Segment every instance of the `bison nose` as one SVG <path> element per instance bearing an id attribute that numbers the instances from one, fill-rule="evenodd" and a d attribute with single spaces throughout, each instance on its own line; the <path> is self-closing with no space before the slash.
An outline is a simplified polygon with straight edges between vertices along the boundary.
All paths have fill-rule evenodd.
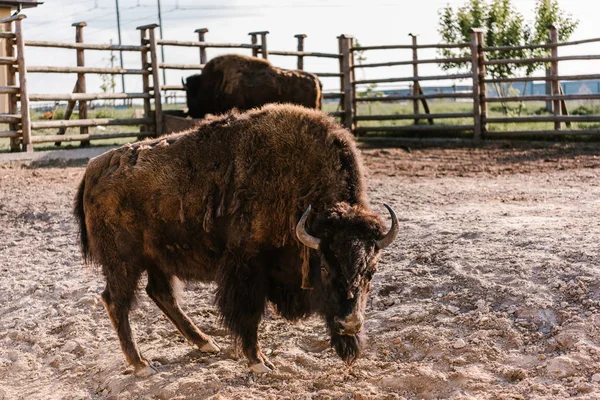
<path id="1" fill-rule="evenodd" d="M 361 315 L 352 314 L 347 317 L 343 319 L 339 319 L 338 317 L 334 317 L 334 321 L 338 330 L 338 334 L 343 335 L 354 335 L 358 333 L 363 325 L 364 319 Z"/>

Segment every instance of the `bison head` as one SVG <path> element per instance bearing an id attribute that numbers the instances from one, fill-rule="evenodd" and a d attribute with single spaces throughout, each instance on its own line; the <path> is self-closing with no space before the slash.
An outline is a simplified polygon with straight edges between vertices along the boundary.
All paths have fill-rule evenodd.
<path id="1" fill-rule="evenodd" d="M 206 83 L 201 74 L 197 74 L 189 77 L 185 80 L 182 77 L 182 83 L 186 93 L 186 99 L 188 110 L 188 115 L 193 118 L 203 118 L 209 109 L 209 102 L 213 95 L 213 93 L 206 88 Z"/>
<path id="2" fill-rule="evenodd" d="M 334 207 L 316 216 L 310 228 L 311 234 L 307 232 L 306 221 L 311 209 L 310 205 L 297 224 L 296 231 L 298 239 L 305 245 L 318 251 L 320 258 L 320 272 L 311 271 L 311 281 L 320 298 L 320 305 L 331 335 L 331 344 L 342 359 L 350 366 L 359 356 L 363 343 L 362 328 L 367 297 L 381 250 L 391 244 L 399 230 L 397 217 L 391 208 L 385 205 L 391 215 L 392 223 L 391 230 L 385 235 L 383 231 L 383 224 L 378 216 L 362 207 L 340 203 Z"/>

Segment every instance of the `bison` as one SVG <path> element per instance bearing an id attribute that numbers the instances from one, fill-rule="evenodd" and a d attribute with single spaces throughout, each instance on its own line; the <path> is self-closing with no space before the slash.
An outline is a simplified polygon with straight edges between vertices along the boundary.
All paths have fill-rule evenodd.
<path id="1" fill-rule="evenodd" d="M 351 134 L 323 112 L 298 106 L 272 104 L 246 113 L 234 112 L 202 122 L 192 130 L 134 144 L 128 144 L 91 159 L 76 195 L 74 213 L 78 221 L 82 252 L 86 261 L 101 265 L 107 286 L 100 296 L 118 336 L 126 361 L 134 366 L 136 375 L 146 376 L 156 369 L 143 358 L 132 336 L 128 316 L 141 275 L 147 273 L 147 294 L 186 338 L 204 352 L 218 352 L 219 348 L 212 338 L 201 332 L 179 306 L 176 290 L 178 281 L 216 281 L 216 303 L 225 326 L 240 340 L 251 371 L 262 374 L 274 368 L 261 351 L 257 338 L 258 327 L 268 300 L 280 316 L 294 321 L 315 313 L 324 317 L 335 352 L 349 365 L 359 356 L 363 341 L 362 329 L 367 296 L 381 250 L 391 244 L 399 231 L 398 220 L 391 208 L 386 205 L 391 217 L 391 229 L 386 233 L 381 218 L 369 206 L 364 185 L 363 168 Z"/>
<path id="2" fill-rule="evenodd" d="M 320 109 L 322 100 L 321 84 L 316 75 L 304 71 L 288 70 L 274 67 L 266 60 L 239 55 L 225 55 L 214 58 L 205 65 L 201 74 L 188 77 L 184 84 L 186 90 L 188 113 L 192 118 L 202 118 L 207 114 L 221 114 L 234 108 L 243 111 L 262 106 L 269 103 L 290 103 L 312 108 Z"/>

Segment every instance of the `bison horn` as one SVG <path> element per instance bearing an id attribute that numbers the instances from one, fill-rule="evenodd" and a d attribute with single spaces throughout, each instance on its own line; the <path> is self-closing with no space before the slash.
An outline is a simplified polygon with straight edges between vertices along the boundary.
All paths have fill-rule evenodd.
<path id="1" fill-rule="evenodd" d="M 318 249 L 320 244 L 321 240 L 307 233 L 305 226 L 306 220 L 311 210 L 311 206 L 310 204 L 303 214 L 296 226 L 296 234 L 298 239 L 305 245 L 310 248 L 314 249 Z"/>
<path id="2" fill-rule="evenodd" d="M 388 233 L 376 243 L 378 249 L 383 249 L 389 246 L 395 239 L 399 232 L 399 226 L 397 217 L 394 211 L 391 207 L 386 204 L 384 204 L 390 214 L 392 221 L 392 225 Z"/>
<path id="3" fill-rule="evenodd" d="M 181 78 L 182 85 L 185 89 L 186 87 L 186 82 L 182 76 Z"/>

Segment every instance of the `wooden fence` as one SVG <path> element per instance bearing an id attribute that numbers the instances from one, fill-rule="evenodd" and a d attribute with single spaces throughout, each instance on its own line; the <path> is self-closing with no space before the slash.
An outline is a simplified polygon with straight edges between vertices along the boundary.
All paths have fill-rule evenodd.
<path id="1" fill-rule="evenodd" d="M 50 142 L 77 141 L 87 144 L 90 140 L 154 136 L 161 132 L 161 110 L 160 93 L 154 92 L 148 81 L 151 75 L 154 82 L 158 82 L 156 54 L 150 50 L 154 39 L 152 27 L 141 27 L 141 44 L 137 46 L 119 45 L 89 44 L 84 42 L 84 32 L 85 22 L 75 23 L 75 43 L 24 40 L 22 21 L 25 15 L 17 15 L 1 21 L 6 30 L 0 37 L 5 39 L 7 57 L 0 62 L 8 66 L 8 85 L 0 89 L 0 93 L 9 94 L 9 114 L 0 115 L 0 122 L 9 123 L 10 130 L 0 133 L 0 137 L 11 137 L 11 149 L 17 150 L 21 143 L 24 151 L 33 151 L 33 144 Z M 144 114 L 142 118 L 88 118 L 87 102 L 101 99 L 143 99 L 144 107 Z M 143 93 L 87 93 L 86 88 L 86 74 L 136 75 L 143 80 L 144 89 Z M 30 93 L 27 83 L 28 74 L 77 74 L 77 82 L 72 93 L 62 94 L 44 94 Z M 85 51 L 126 51 L 139 53 L 142 61 L 142 69 L 111 68 L 91 67 L 85 65 Z M 77 66 L 29 66 L 25 64 L 25 47 L 74 49 Z M 30 115 L 30 103 L 37 101 L 68 101 L 64 120 L 32 121 Z M 141 130 L 130 132 L 108 133 L 89 133 L 89 126 L 142 126 Z M 58 128 L 57 134 L 32 135 L 33 130 L 48 130 Z M 78 120 L 70 120 L 75 107 L 75 102 L 79 103 Z M 79 135 L 67 134 L 67 128 L 79 127 Z M 17 112 L 17 101 L 20 101 L 20 116 Z M 152 111 L 150 101 L 154 99 L 154 109 Z M 19 84 L 15 83 L 17 72 L 19 77 Z"/>
<path id="2" fill-rule="evenodd" d="M 0 138 L 10 138 L 12 150 L 32 151 L 35 143 L 78 141 L 85 145 L 92 140 L 134 137 L 160 136 L 164 130 L 161 92 L 185 90 L 182 85 L 160 84 L 160 74 L 166 70 L 201 71 L 208 60 L 206 50 L 210 48 L 226 48 L 250 51 L 253 56 L 268 59 L 273 56 L 296 57 L 297 68 L 303 70 L 305 59 L 310 57 L 334 59 L 338 66 L 335 71 L 315 73 L 322 78 L 339 78 L 340 91 L 324 94 L 324 99 L 339 99 L 338 111 L 331 112 L 357 135 L 376 132 L 411 133 L 434 135 L 449 132 L 469 133 L 474 141 L 498 137 L 564 135 L 599 135 L 600 129 L 572 129 L 572 123 L 600 122 L 600 115 L 568 115 L 566 100 L 600 100 L 600 94 L 564 95 L 559 82 L 600 79 L 600 74 L 578 75 L 559 75 L 560 61 L 600 60 L 600 55 L 558 56 L 558 49 L 563 46 L 600 42 L 598 38 L 566 43 L 558 43 L 556 28 L 551 28 L 549 44 L 515 47 L 485 47 L 482 30 L 473 30 L 471 43 L 445 44 L 419 44 L 415 35 L 410 44 L 358 47 L 350 35 L 342 35 L 337 38 L 337 52 L 327 53 L 305 51 L 305 35 L 297 34 L 297 51 L 269 50 L 267 31 L 249 32 L 250 43 L 218 43 L 206 41 L 207 28 L 197 29 L 198 41 L 159 39 L 155 35 L 156 24 L 140 26 L 140 45 L 89 44 L 84 42 L 85 22 L 75 23 L 75 43 L 24 40 L 23 31 L 23 14 L 0 20 L 5 29 L 0 38 L 5 40 L 6 57 L 0 57 L 0 65 L 8 65 L 7 86 L 0 87 L 0 93 L 9 96 L 9 113 L 0 114 L 0 123 L 8 124 L 9 129 L 0 133 Z M 133 75 L 141 78 L 142 93 L 87 93 L 86 78 L 87 74 Z M 88 101 L 109 99 L 142 100 L 143 113 L 141 118 L 88 118 Z M 77 74 L 77 81 L 72 94 L 31 94 L 27 84 L 27 74 L 49 74 Z M 77 66 L 26 66 L 25 51 L 27 47 L 74 49 Z M 549 101 L 553 103 L 553 114 L 542 116 L 490 116 L 488 110 L 489 103 L 510 102 Z M 85 54 L 89 51 L 138 52 L 141 60 L 140 69 L 86 67 Z M 532 81 L 551 81 L 551 92 L 546 95 L 527 95 L 498 98 L 488 95 L 488 85 Z M 548 76 L 497 78 L 488 76 L 485 69 L 491 65 L 513 64 L 524 65 L 529 63 L 547 63 L 550 67 Z M 38 101 L 68 101 L 63 120 L 31 121 L 30 103 Z M 357 104 L 370 102 L 407 102 L 412 105 L 412 114 L 369 115 L 360 112 Z M 184 47 L 199 53 L 199 64 L 180 64 L 158 61 L 158 49 L 162 46 Z M 461 93 L 425 93 L 421 83 L 441 80 L 472 80 L 472 91 Z M 401 82 L 411 83 L 411 94 L 384 97 L 364 95 L 364 85 Z M 375 51 L 408 50 L 412 56 L 405 60 L 370 63 L 355 62 L 359 53 Z M 356 79 L 356 70 L 371 70 L 394 66 L 412 66 L 412 76 L 406 76 L 372 79 Z M 430 102 L 439 99 L 463 99 L 472 103 L 472 110 L 465 112 L 431 112 Z M 428 64 L 439 65 L 462 63 L 470 67 L 466 73 L 435 75 L 420 75 L 419 66 Z M 550 56 L 525 59 L 498 59 L 497 54 L 516 49 L 550 49 Z M 494 124 L 554 122 L 554 129 L 540 130 L 494 130 Z M 419 53 L 425 49 L 463 49 L 463 57 L 419 58 Z M 140 131 L 110 133 L 89 133 L 90 126 L 135 126 Z M 412 121 L 412 125 L 362 125 L 364 121 Z M 456 125 L 439 123 L 449 118 L 469 122 Z M 77 102 L 79 119 L 70 120 Z M 78 133 L 68 133 L 67 128 L 80 128 Z M 41 135 L 33 135 L 32 130 L 47 130 Z M 48 129 L 59 129 L 55 134 L 47 134 Z M 496 57 L 488 61 L 492 52 Z"/>
<path id="3" fill-rule="evenodd" d="M 405 132 L 474 131 L 475 121 L 467 125 L 436 125 L 435 120 L 454 118 L 476 118 L 475 112 L 459 113 L 431 113 L 427 100 L 437 99 L 462 98 L 473 99 L 473 93 L 439 93 L 425 94 L 422 89 L 421 82 L 426 81 L 433 81 L 471 79 L 477 72 L 470 73 L 427 76 L 419 75 L 419 65 L 428 64 L 440 65 L 461 62 L 472 62 L 472 57 L 419 59 L 418 52 L 423 49 L 437 49 L 448 48 L 457 49 L 470 47 L 469 43 L 459 44 L 418 44 L 416 35 L 412 35 L 412 44 L 406 45 L 365 46 L 351 48 L 352 55 L 351 60 L 355 59 L 355 53 L 376 50 L 411 50 L 412 58 L 408 60 L 386 62 L 382 63 L 356 64 L 351 65 L 353 108 L 352 113 L 353 117 L 345 124 L 352 127 L 353 131 L 359 135 L 369 132 Z M 408 101 L 413 103 L 413 114 L 364 115 L 359 115 L 357 103 L 366 102 L 398 102 L 401 101 Z M 407 82 L 412 84 L 410 95 L 379 97 L 381 96 L 358 96 L 360 85 Z M 356 80 L 354 72 L 358 69 L 373 69 L 393 66 L 412 66 L 413 71 L 412 76 Z M 360 121 L 387 121 L 390 120 L 413 120 L 413 125 L 399 126 L 360 126 Z M 421 120 L 427 120 L 428 124 L 422 125 Z M 419 111 L 422 104 L 424 112 Z"/>
<path id="4" fill-rule="evenodd" d="M 571 129 L 572 123 L 579 123 L 600 122 L 600 115 L 569 115 L 565 101 L 579 101 L 600 100 L 600 94 L 578 94 L 564 95 L 560 81 L 582 81 L 596 79 L 600 79 L 600 74 L 572 75 L 559 75 L 559 62 L 564 61 L 577 61 L 600 60 L 600 55 L 583 55 L 559 56 L 559 48 L 569 46 L 600 42 L 600 38 L 560 43 L 558 39 L 558 32 L 555 26 L 550 27 L 549 43 L 540 45 L 533 45 L 514 47 L 484 47 L 484 31 L 476 30 L 472 33 L 474 89 L 475 112 L 480 115 L 480 119 L 475 123 L 475 139 L 485 138 L 526 136 L 587 135 L 600 135 L 600 129 L 591 129 L 584 127 L 580 129 Z M 528 102 L 535 101 L 543 101 L 552 102 L 553 115 L 547 116 L 510 116 L 492 117 L 488 116 L 488 103 L 509 102 L 510 101 Z M 551 83 L 551 92 L 546 95 L 530 95 L 506 97 L 488 97 L 487 85 L 498 83 L 529 82 L 542 81 Z M 509 64 L 524 65 L 534 63 L 545 63 L 549 65 L 548 74 L 544 76 L 497 78 L 489 77 L 486 73 L 486 66 Z M 491 52 L 500 52 L 518 49 L 550 49 L 550 57 L 539 57 L 515 59 L 500 59 L 488 60 L 487 54 Z M 527 123 L 536 123 L 549 122 L 554 123 L 554 129 L 536 130 L 490 130 L 490 124 Z M 563 123 L 568 129 L 564 130 Z"/>

